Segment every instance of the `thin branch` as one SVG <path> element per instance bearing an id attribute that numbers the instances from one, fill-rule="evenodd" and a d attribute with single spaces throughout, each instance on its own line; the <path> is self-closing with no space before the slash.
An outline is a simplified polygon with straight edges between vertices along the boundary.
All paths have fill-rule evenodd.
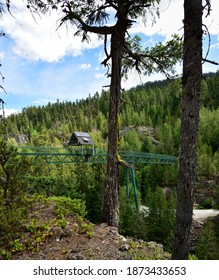
<path id="1" fill-rule="evenodd" d="M 210 33 L 207 26 L 205 24 L 201 24 L 205 27 L 206 31 L 203 33 L 207 32 L 206 33 L 208 36 L 208 48 L 204 59 L 202 60 L 205 61 L 205 59 L 207 59 L 210 49 L 211 42 L 211 38 Z"/>
<path id="2" fill-rule="evenodd" d="M 110 4 L 109 5 L 114 9 L 117 10 L 117 6 L 115 5 L 114 4 L 112 0 L 108 0 L 108 1 L 105 2 Z"/>
<path id="3" fill-rule="evenodd" d="M 209 54 L 210 50 L 211 42 L 211 38 L 210 33 L 207 26 L 204 24 L 202 25 L 204 26 L 206 30 L 205 32 L 208 36 L 208 48 L 206 54 L 204 58 L 202 58 L 203 63 L 205 62 L 210 63 L 215 65 L 219 65 L 219 63 L 215 62 L 216 61 L 208 60 L 207 58 Z"/>
<path id="4" fill-rule="evenodd" d="M 212 9 L 211 8 L 211 4 L 210 0 L 205 0 L 206 3 L 203 7 L 203 11 L 206 10 L 207 10 L 206 18 L 207 17 L 209 16 Z"/>
<path id="5" fill-rule="evenodd" d="M 205 62 L 215 65 L 219 65 L 219 63 L 211 60 L 209 60 L 205 58 L 201 59 Z"/>
<path id="6" fill-rule="evenodd" d="M 104 39 L 104 51 L 107 57 L 109 57 L 109 55 L 107 49 L 107 34 L 105 34 Z"/>

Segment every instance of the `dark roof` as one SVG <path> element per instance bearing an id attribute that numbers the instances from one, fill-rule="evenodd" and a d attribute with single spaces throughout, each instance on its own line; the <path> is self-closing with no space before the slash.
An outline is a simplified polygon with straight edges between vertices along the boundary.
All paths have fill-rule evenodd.
<path id="1" fill-rule="evenodd" d="M 76 145 L 74 146 L 81 145 L 94 145 L 94 143 L 90 136 L 87 132 L 74 132 L 71 137 L 69 142 L 68 145 Z"/>

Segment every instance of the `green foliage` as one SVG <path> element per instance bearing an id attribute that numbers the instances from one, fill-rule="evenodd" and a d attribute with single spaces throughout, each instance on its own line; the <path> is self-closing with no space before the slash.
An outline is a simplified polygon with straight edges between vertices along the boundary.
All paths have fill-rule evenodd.
<path id="1" fill-rule="evenodd" d="M 36 194 L 48 196 L 66 196 L 72 198 L 80 198 L 80 194 L 77 192 L 73 174 L 72 175 L 72 179 L 69 174 L 68 176 L 62 176 L 64 175 L 59 173 L 61 172 L 56 172 L 56 174 L 48 176 L 42 175 L 43 176 L 29 175 L 27 174 L 25 177 L 26 183 L 28 187 L 28 192 L 31 194 Z"/>
<path id="2" fill-rule="evenodd" d="M 94 225 L 90 223 L 87 223 L 83 221 L 84 222 L 80 223 L 80 225 L 79 230 L 80 234 L 86 234 L 88 238 L 92 238 L 93 236 L 93 231 Z"/>
<path id="3" fill-rule="evenodd" d="M 120 232 L 121 234 L 126 236 L 130 236 L 141 239 L 145 238 L 146 232 L 146 227 L 144 222 L 143 217 L 140 212 L 138 212 L 135 206 L 134 197 L 132 192 L 130 198 L 127 197 L 125 188 L 121 188 L 120 191 Z"/>
<path id="4" fill-rule="evenodd" d="M 218 108 L 214 110 L 210 110 L 207 108 L 203 108 L 200 113 L 200 139 L 203 144 L 206 144 L 211 147 L 211 148 L 214 154 L 219 148 L 219 141 L 218 143 L 219 135 L 219 129 L 218 125 L 219 119 L 219 110 Z"/>
<path id="5" fill-rule="evenodd" d="M 145 220 L 147 227 L 147 236 L 148 240 L 152 240 L 163 244 L 166 250 L 171 250 L 172 243 L 173 239 L 174 230 L 175 216 L 175 206 L 176 204 L 174 195 L 172 195 L 167 199 L 165 196 L 164 191 L 160 187 L 156 187 L 156 188 L 153 192 L 149 189 L 146 200 L 149 210 L 145 214 Z"/>
<path id="6" fill-rule="evenodd" d="M 213 208 L 218 209 L 219 209 L 219 185 L 216 185 L 214 190 L 213 203 Z"/>
<path id="7" fill-rule="evenodd" d="M 213 199 L 210 197 L 206 197 L 203 202 L 199 204 L 199 209 L 211 209 L 213 205 Z"/>
<path id="8" fill-rule="evenodd" d="M 142 239 L 148 241 L 152 240 L 161 243 L 165 246 L 165 250 L 171 251 L 172 244 L 175 219 L 175 198 L 173 194 L 166 198 L 164 192 L 160 187 L 156 187 L 153 192 L 149 188 L 147 196 L 147 209 L 141 209 L 141 212 L 138 212 L 134 206 L 133 198 L 128 199 L 125 193 L 125 189 L 121 189 L 120 204 L 121 233 L 121 234 L 134 237 L 138 239 Z"/>
<path id="9" fill-rule="evenodd" d="M 189 254 L 189 258 L 187 259 L 192 260 L 198 260 L 197 256 L 196 256 L 192 254 L 193 255 Z"/>
<path id="10" fill-rule="evenodd" d="M 166 81 L 160 81 L 139 86 L 123 93 L 122 96 L 124 103 L 122 103 L 120 116 L 122 129 L 126 127 L 132 128 L 127 133 L 122 134 L 121 145 L 122 149 L 141 151 L 146 151 L 178 155 L 180 128 L 180 115 L 181 83 L 180 78 L 170 83 Z M 31 107 L 24 109 L 22 113 L 17 115 L 12 115 L 7 118 L 7 133 L 24 133 L 30 136 L 30 145 L 54 145 L 61 144 L 68 141 L 73 131 L 89 130 L 95 141 L 97 148 L 106 148 L 107 132 L 107 123 L 109 100 L 109 93 L 103 90 L 101 94 L 96 93 L 93 97 L 89 97 L 83 100 L 71 102 L 56 103 L 41 107 Z M 203 81 L 202 93 L 203 97 L 203 106 L 200 113 L 200 126 L 198 162 L 200 168 L 198 169 L 199 175 L 215 175 L 219 172 L 218 139 L 218 115 L 219 110 L 214 104 L 219 101 L 214 88 L 218 83 L 219 73 L 215 74 L 209 74 Z M 37 183 L 41 184 L 43 193 L 43 181 L 49 179 L 52 187 L 52 179 L 56 190 L 51 192 L 53 196 L 57 194 L 59 184 L 63 186 L 60 190 L 68 189 L 69 193 L 75 189 L 75 178 L 72 183 L 67 178 L 56 173 L 51 176 L 51 169 L 54 170 L 54 167 L 50 168 L 43 166 L 39 167 L 42 171 L 42 173 L 35 177 L 48 176 L 40 182 L 41 179 L 32 179 Z M 139 127 L 149 128 L 150 133 L 147 134 L 138 128 Z M 35 188 L 32 184 L 28 183 L 31 189 Z M 63 178 L 63 182 L 58 181 L 61 176 Z M 75 194 L 69 194 L 73 198 Z M 11 143 L 15 141 L 10 139 Z M 67 195 L 63 192 L 61 195 Z M 43 173 L 43 169 L 47 170 Z M 68 173 L 65 168 L 65 173 Z"/>
<path id="11" fill-rule="evenodd" d="M 122 141 L 121 149 L 126 150 L 136 151 L 140 151 L 142 146 L 142 143 L 139 138 L 139 135 L 136 130 L 131 130 L 125 134 L 123 138 L 123 143 Z"/>
<path id="12" fill-rule="evenodd" d="M 201 146 L 199 150 L 198 161 L 198 166 L 200 174 L 204 175 L 205 176 L 210 176 L 216 174 L 217 174 L 217 165 L 215 161 L 214 163 L 213 157 L 213 153 L 211 148 L 212 147 L 206 144 L 201 145 Z"/>
<path id="13" fill-rule="evenodd" d="M 103 165 L 87 164 L 82 164 L 77 166 L 76 172 L 77 184 L 77 190 L 79 194 L 83 197 L 85 201 L 87 214 L 86 217 L 87 218 L 92 222 L 96 223 L 100 223 L 101 222 L 102 214 L 101 210 L 102 204 L 102 191 L 103 185 L 105 181 L 105 168 Z"/>
<path id="14" fill-rule="evenodd" d="M 142 146 L 141 147 L 141 151 L 146 153 L 150 153 L 152 150 L 152 145 L 148 136 L 146 135 L 143 140 Z"/>
<path id="15" fill-rule="evenodd" d="M 182 39 L 177 35 L 173 35 L 172 40 L 170 40 L 164 44 L 159 43 L 152 47 L 151 48 L 147 47 L 143 50 L 140 45 L 141 41 L 141 37 L 137 36 L 130 40 L 128 42 L 130 49 L 135 54 L 130 57 L 130 52 L 128 52 L 127 57 L 124 61 L 124 67 L 123 72 L 126 73 L 128 72 L 128 69 L 135 67 L 139 72 L 143 72 L 145 75 L 149 75 L 155 72 L 167 73 L 168 71 L 173 74 L 174 72 L 174 66 L 182 57 Z"/>
<path id="16" fill-rule="evenodd" d="M 216 229 L 214 223 L 211 221 L 207 221 L 209 222 L 205 223 L 204 227 L 200 236 L 197 242 L 195 249 L 195 253 L 198 259 L 201 260 L 214 260 L 219 259 L 219 238 L 216 237 Z"/>
<path id="17" fill-rule="evenodd" d="M 86 215 L 86 208 L 85 203 L 83 200 L 79 199 L 72 199 L 68 197 L 58 197 L 52 196 L 54 197 L 49 197 L 48 200 L 50 202 L 54 202 L 55 204 L 55 212 L 62 218 L 67 216 L 68 215 L 77 215 L 83 217 Z"/>
<path id="18" fill-rule="evenodd" d="M 23 223 L 27 215 L 27 205 L 28 201 L 26 197 L 24 179 L 25 174 L 29 168 L 29 161 L 26 159 L 20 159 L 17 157 L 17 153 L 16 149 L 8 145 L 4 139 L 0 139 L 0 243 L 3 242 L 6 244 L 13 238 L 17 235 L 20 230 Z"/>
<path id="19" fill-rule="evenodd" d="M 176 187 L 177 183 L 177 166 L 170 166 L 152 165 L 148 165 L 140 169 L 136 174 L 139 189 L 141 194 L 142 202 L 146 204 L 146 198 L 149 191 L 149 190 L 154 191 L 155 191 L 157 185 L 158 185 L 164 188 L 168 186 L 174 189 Z"/>
<path id="20" fill-rule="evenodd" d="M 0 158 L 1 162 L 0 171 L 0 230 L 1 242 L 7 236 L 11 240 L 17 240 L 9 245 L 15 249 L 20 247 L 16 233 L 28 213 L 26 194 L 40 194 L 49 197 L 64 197 L 81 201 L 86 210 L 82 210 L 82 214 L 87 213 L 86 218 L 96 223 L 101 222 L 102 191 L 106 171 L 104 166 L 87 164 L 75 165 L 49 165 L 43 164 L 35 166 L 26 158 L 16 157 L 16 151 L 13 147 L 15 140 L 11 138 L 6 142 L 1 142 Z M 122 103 L 120 116 L 122 133 L 121 144 L 122 149 L 148 152 L 163 153 L 178 155 L 180 128 L 181 81 L 178 79 L 170 83 L 166 80 L 142 85 L 122 93 Z M 107 149 L 107 126 L 109 94 L 106 90 L 82 100 L 78 100 L 74 102 L 60 102 L 41 107 L 30 107 L 23 109 L 22 113 L 10 116 L 6 119 L 7 125 L 7 134 L 24 133 L 30 136 L 29 145 L 46 146 L 59 146 L 68 141 L 73 131 L 89 131 L 97 147 Z M 219 109 L 218 87 L 219 73 L 210 74 L 203 79 L 202 92 L 202 106 L 200 114 L 200 125 L 198 163 L 198 175 L 217 178 L 219 170 L 219 139 L 218 135 Z M 133 200 L 127 200 L 125 190 L 121 186 L 121 233 L 149 240 L 149 237 L 162 243 L 169 249 L 172 231 L 169 232 L 160 218 L 164 219 L 169 211 L 159 209 L 150 214 L 150 226 L 148 218 L 136 213 Z M 177 166 L 167 166 L 149 165 L 136 168 L 136 177 L 138 189 L 143 204 L 151 205 L 155 208 L 161 205 L 165 210 L 169 202 L 165 202 L 156 186 L 176 188 L 177 179 Z M 64 227 L 67 220 L 63 202 L 56 224 Z M 218 186 L 215 186 L 213 201 L 205 201 L 210 207 L 213 202 L 213 208 L 219 208 L 218 198 L 219 194 Z M 123 167 L 121 167 L 120 185 L 124 185 Z M 76 211 L 80 216 L 80 207 L 76 206 Z M 172 225 L 172 218 L 168 218 L 168 223 Z M 155 234 L 161 231 L 160 239 Z M 4 201 L 4 188 L 7 195 Z M 11 205 L 10 209 L 6 207 L 7 203 Z M 156 218 L 161 224 L 156 224 Z M 4 156 L 7 155 L 6 162 Z M 9 184 L 4 184 L 8 180 Z M 5 254 L 9 254 L 6 249 Z M 4 234 L 7 230 L 8 234 Z"/>
<path id="21" fill-rule="evenodd" d="M 32 252 L 36 252 L 39 251 L 40 247 L 51 234 L 50 230 L 52 225 L 50 224 L 51 222 L 50 221 L 46 221 L 43 223 L 42 223 L 36 218 L 32 218 L 30 222 L 26 225 L 26 231 L 29 232 L 29 237 L 27 240 L 23 240 L 23 250 L 27 250 Z M 56 221 L 53 221 L 53 225 L 54 223 Z"/>
<path id="22" fill-rule="evenodd" d="M 157 149 L 159 153 L 170 154 L 172 155 L 175 154 L 174 148 L 174 144 L 173 133 L 171 125 L 164 123 L 162 127 L 160 128 L 159 135 L 160 143 Z"/>

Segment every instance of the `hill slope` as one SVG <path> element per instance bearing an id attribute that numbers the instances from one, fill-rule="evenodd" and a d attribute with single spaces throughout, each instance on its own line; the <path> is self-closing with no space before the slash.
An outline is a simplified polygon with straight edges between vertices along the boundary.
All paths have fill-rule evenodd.
<path id="1" fill-rule="evenodd" d="M 24 260 L 33 259 L 60 260 L 77 260 L 90 259 L 94 260 L 127 259 L 170 259 L 170 254 L 163 251 L 163 246 L 154 242 L 150 242 L 138 241 L 131 238 L 125 238 L 118 234 L 118 230 L 114 227 L 110 227 L 106 224 L 95 225 L 79 216 L 73 214 L 69 214 L 61 219 L 57 214 L 55 203 L 38 200 L 33 205 L 27 221 L 23 226 L 24 234 L 12 244 L 10 250 L 12 259 L 20 259 Z"/>

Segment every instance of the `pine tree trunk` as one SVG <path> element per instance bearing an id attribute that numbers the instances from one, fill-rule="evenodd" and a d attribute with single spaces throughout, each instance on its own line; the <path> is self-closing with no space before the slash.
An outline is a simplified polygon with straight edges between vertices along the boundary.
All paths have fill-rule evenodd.
<path id="1" fill-rule="evenodd" d="M 192 221 L 194 188 L 196 177 L 197 144 L 198 138 L 199 109 L 200 97 L 200 89 L 202 74 L 202 0 L 184 0 L 184 56 L 183 67 L 182 90 L 182 105 L 181 128 L 180 148 L 179 169 L 179 178 L 177 190 L 177 199 L 176 220 L 175 235 L 173 249 L 172 259 L 188 259 L 190 248 L 190 233 Z"/>
<path id="2" fill-rule="evenodd" d="M 108 146 L 107 169 L 107 175 L 106 182 L 104 190 L 103 205 L 103 220 L 112 226 L 119 227 L 119 165 L 118 161 L 119 145 L 119 115 L 121 83 L 121 59 L 123 44 L 123 40 L 118 36 L 119 32 L 112 35 L 111 42 L 112 66 L 111 77 L 110 94 L 109 109 L 108 132 Z"/>
<path id="3" fill-rule="evenodd" d="M 103 221 L 107 223 L 112 226 L 119 227 L 119 162 L 118 158 L 119 150 L 119 140 L 120 126 L 119 115 L 120 111 L 121 89 L 121 78 L 122 56 L 123 51 L 124 47 L 125 37 L 125 33 L 128 28 L 129 22 L 127 19 L 127 11 L 123 7 L 123 3 L 121 3 L 121 7 L 118 11 L 117 15 L 118 19 L 116 27 L 111 37 L 111 77 L 110 92 L 109 109 L 108 132 L 108 145 L 107 168 L 107 176 L 105 185 L 103 193 Z"/>

